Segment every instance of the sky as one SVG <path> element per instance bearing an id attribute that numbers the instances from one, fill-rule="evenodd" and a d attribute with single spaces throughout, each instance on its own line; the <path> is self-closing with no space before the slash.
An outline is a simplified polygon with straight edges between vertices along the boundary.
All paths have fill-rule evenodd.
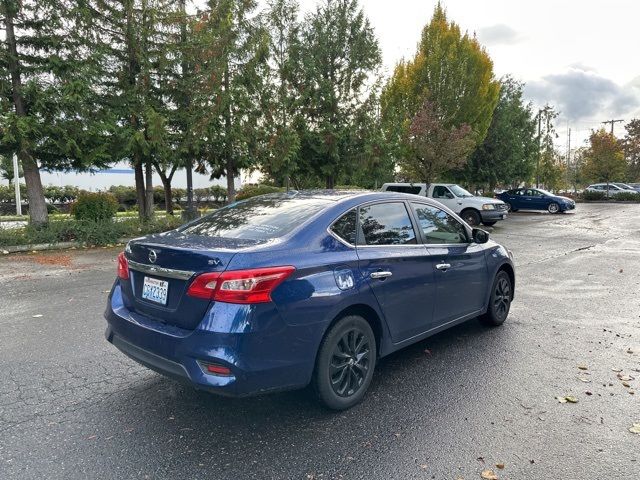
<path id="1" fill-rule="evenodd" d="M 640 0 L 538 0 L 534 2 L 513 0 L 442 0 L 448 17 L 470 33 L 475 32 L 479 40 L 486 48 L 494 62 L 494 70 L 497 77 L 508 74 L 526 83 L 525 93 L 536 109 L 549 101 L 561 114 L 556 121 L 557 143 L 561 147 L 566 145 L 568 126 L 572 131 L 572 147 L 583 145 L 591 130 L 603 126 L 601 122 L 612 118 L 628 120 L 640 116 Z M 362 5 L 376 32 L 382 50 L 385 72 L 389 74 L 398 60 L 413 56 L 423 27 L 430 19 L 437 0 L 360 0 Z M 314 10 L 317 0 L 299 0 L 303 11 Z M 615 126 L 616 135 L 623 136 L 623 123 Z"/>

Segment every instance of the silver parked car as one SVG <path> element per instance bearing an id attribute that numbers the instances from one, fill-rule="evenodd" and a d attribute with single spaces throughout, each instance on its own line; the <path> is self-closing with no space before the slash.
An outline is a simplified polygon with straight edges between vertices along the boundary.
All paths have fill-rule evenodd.
<path id="1" fill-rule="evenodd" d="M 599 183 L 597 184 L 593 184 L 587 187 L 585 190 L 586 191 L 603 193 L 608 196 L 615 196 L 624 193 L 640 194 L 640 192 L 625 184 L 619 183 Z"/>

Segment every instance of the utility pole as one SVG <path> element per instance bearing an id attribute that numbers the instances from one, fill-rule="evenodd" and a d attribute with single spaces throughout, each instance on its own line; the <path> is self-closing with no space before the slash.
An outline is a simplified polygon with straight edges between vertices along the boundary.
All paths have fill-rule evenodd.
<path id="1" fill-rule="evenodd" d="M 625 122 L 624 121 L 623 119 L 610 119 L 612 120 L 603 121 L 602 124 L 610 124 L 611 126 L 610 132 L 612 136 L 614 133 L 614 127 L 615 123 Z"/>
<path id="2" fill-rule="evenodd" d="M 543 109 L 539 109 L 538 114 L 538 151 L 536 171 L 536 188 L 539 188 L 539 171 L 540 167 L 541 147 L 541 121 L 542 119 L 541 114 L 542 116 Z"/>
<path id="3" fill-rule="evenodd" d="M 21 202 L 20 186 L 19 179 L 19 168 L 17 155 L 14 152 L 13 157 L 14 184 L 15 191 L 16 209 L 16 213 L 19 217 L 22 215 Z"/>

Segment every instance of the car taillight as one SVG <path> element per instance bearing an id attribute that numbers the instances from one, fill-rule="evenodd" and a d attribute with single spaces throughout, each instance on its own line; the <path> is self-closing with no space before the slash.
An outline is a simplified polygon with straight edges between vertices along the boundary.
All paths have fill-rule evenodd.
<path id="1" fill-rule="evenodd" d="M 117 274 L 120 279 L 127 280 L 129 279 L 129 271 L 128 262 L 123 251 L 118 256 L 118 261 Z"/>
<path id="2" fill-rule="evenodd" d="M 227 271 L 220 273 L 204 273 L 195 278 L 187 292 L 188 296 L 229 303 L 243 304 L 264 303 L 271 301 L 271 294 L 274 290 L 280 284 L 296 270 L 293 266 L 284 266 L 232 271 Z"/>

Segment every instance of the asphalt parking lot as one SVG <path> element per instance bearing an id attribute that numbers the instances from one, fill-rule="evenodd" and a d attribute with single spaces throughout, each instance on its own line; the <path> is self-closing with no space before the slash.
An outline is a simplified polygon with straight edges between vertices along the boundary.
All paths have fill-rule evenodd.
<path id="1" fill-rule="evenodd" d="M 365 402 L 338 415 L 321 409 L 306 390 L 239 400 L 220 398 L 183 386 L 136 365 L 104 340 L 102 315 L 108 290 L 114 278 L 116 249 L 76 250 L 0 257 L 0 479 L 78 478 L 245 479 L 479 479 L 483 470 L 490 469 L 501 479 L 640 479 L 640 435 L 628 431 L 640 419 L 640 205 L 579 204 L 575 214 L 517 213 L 494 227 L 491 236 L 514 251 L 517 268 L 516 298 L 505 326 L 489 330 L 473 320 L 381 360 Z M 576 403 L 560 403 L 555 397 L 575 397 Z"/>

